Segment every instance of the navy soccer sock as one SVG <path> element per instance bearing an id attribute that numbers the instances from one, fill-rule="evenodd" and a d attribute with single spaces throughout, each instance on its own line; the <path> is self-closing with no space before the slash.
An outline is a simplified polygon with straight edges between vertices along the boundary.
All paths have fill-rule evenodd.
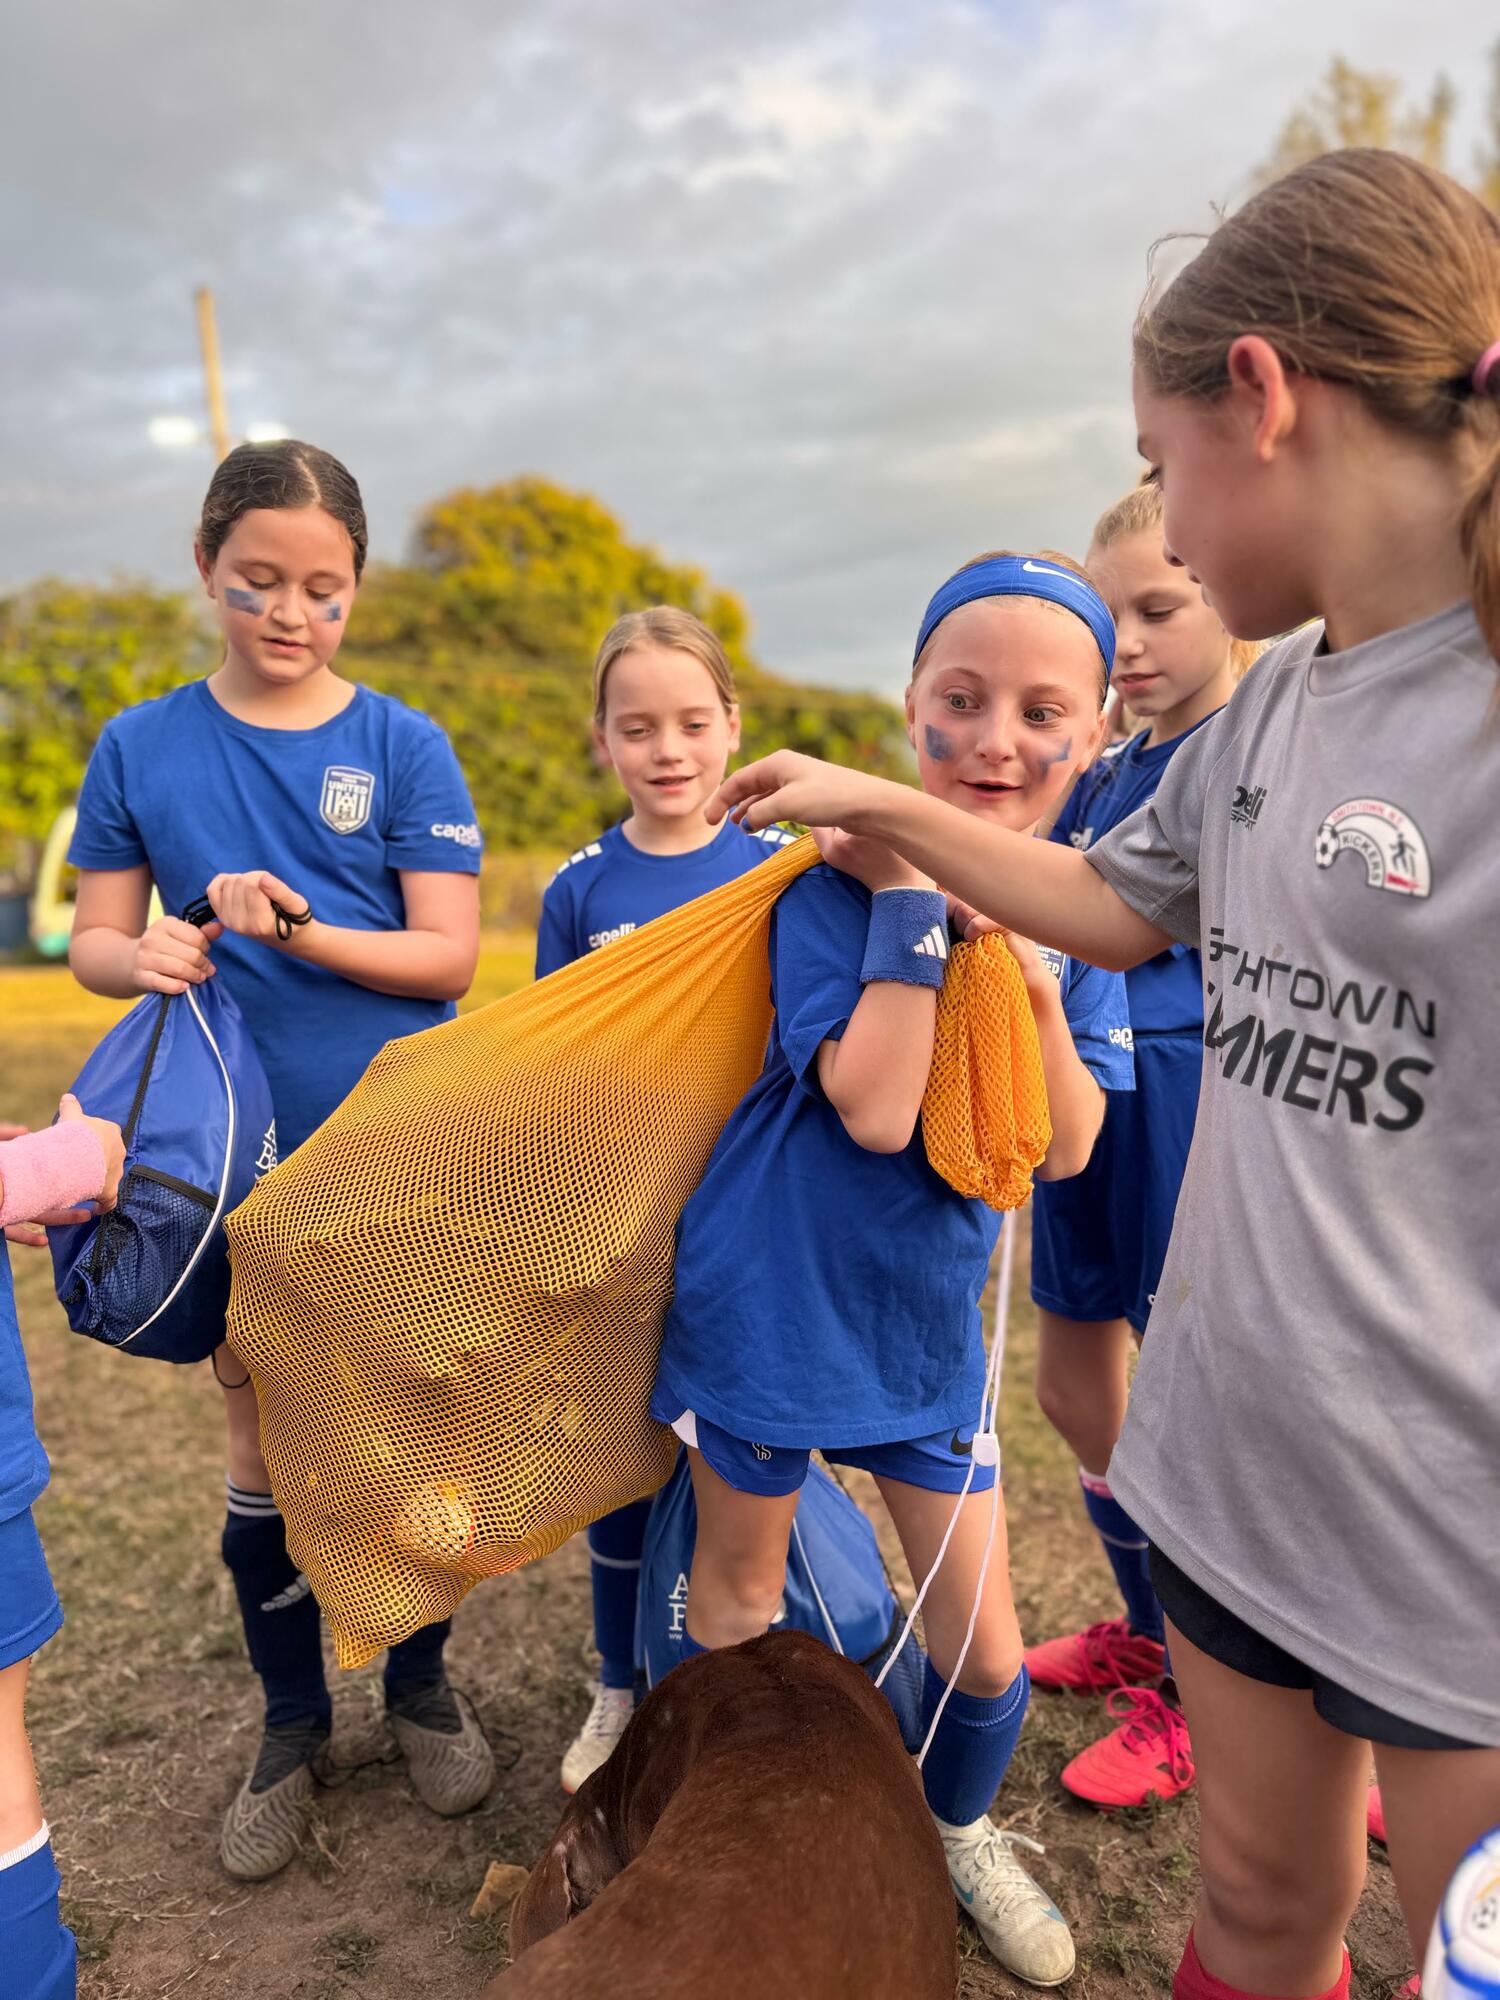
<path id="1" fill-rule="evenodd" d="M 991 1698 L 968 1695 L 955 1687 L 948 1699 L 921 1772 L 927 1801 L 935 1816 L 951 1825 L 968 1825 L 986 1813 L 998 1792 L 1015 1749 L 1029 1701 L 1030 1679 L 1024 1663 L 1015 1679 L 1001 1695 Z M 924 1740 L 946 1685 L 929 1660 L 923 1669 L 922 1732 Z"/>
<path id="2" fill-rule="evenodd" d="M 331 1703 L 324 1674 L 319 1607 L 308 1583 L 286 1551 L 284 1523 L 272 1495 L 243 1489 L 230 1482 L 221 1554 L 234 1580 L 251 1662 L 265 1689 L 267 1726 L 284 1725 L 310 1717 L 327 1727 L 331 1725 Z"/>
<path id="3" fill-rule="evenodd" d="M 387 1705 L 406 1695 L 437 1685 L 444 1680 L 444 1650 L 451 1628 L 451 1620 L 444 1619 L 427 1626 L 389 1648 L 383 1678 Z"/>
<path id="4" fill-rule="evenodd" d="M 1145 1535 L 1113 1495 L 1106 1481 L 1080 1468 L 1079 1475 L 1084 1504 L 1092 1524 L 1103 1545 L 1122 1596 L 1129 1625 L 1136 1634 L 1160 1643 L 1164 1637 L 1164 1617 L 1149 1577 L 1149 1543 Z"/>
<path id="5" fill-rule="evenodd" d="M 652 1502 L 643 1500 L 620 1508 L 588 1526 L 595 1640 L 600 1657 L 599 1679 L 604 1688 L 632 1689 L 635 1677 L 635 1640 L 637 1600 L 643 1545 Z"/>
<path id="6" fill-rule="evenodd" d="M 0 1858 L 0 1956 L 5 1968 L 5 1990 L 29 2000 L 75 2000 L 77 1953 L 73 1933 L 61 1923 L 58 1899 L 60 1881 L 45 1821 L 35 1838 Z"/>

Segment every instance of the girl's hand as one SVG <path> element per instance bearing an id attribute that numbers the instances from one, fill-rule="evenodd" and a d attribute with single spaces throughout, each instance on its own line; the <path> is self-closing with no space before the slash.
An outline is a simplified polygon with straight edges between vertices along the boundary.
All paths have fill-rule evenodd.
<path id="1" fill-rule="evenodd" d="M 221 935 L 222 926 L 213 923 L 201 929 L 177 917 L 163 916 L 150 926 L 137 941 L 130 976 L 137 990 L 143 992 L 156 991 L 176 994 L 185 991 L 189 984 L 201 984 L 216 973 L 206 948 Z"/>
<path id="2" fill-rule="evenodd" d="M 782 750 L 745 766 L 727 778 L 705 808 L 710 824 L 727 814 L 750 829 L 762 829 L 782 819 L 810 826 L 855 827 L 861 807 L 872 805 L 888 782 L 797 752 Z"/>
<path id="3" fill-rule="evenodd" d="M 84 1121 L 92 1128 L 104 1155 L 106 1170 L 104 1185 L 94 1198 L 97 1211 L 102 1214 L 116 1207 L 119 1186 L 125 1167 L 125 1147 L 121 1127 L 112 1121 L 85 1113 L 77 1098 L 71 1093 L 65 1093 L 59 1101 L 58 1122 Z M 54 1216 L 38 1218 L 42 1222 L 59 1219 Z"/>
<path id="4" fill-rule="evenodd" d="M 307 907 L 307 898 L 267 871 L 253 870 L 241 873 L 221 873 L 208 884 L 207 897 L 225 930 L 274 945 L 278 943 L 274 901 L 294 917 Z"/>
<path id="5" fill-rule="evenodd" d="M 64 1095 L 59 1104 L 59 1120 L 85 1119 L 93 1127 L 105 1159 L 107 1177 L 95 1202 L 99 1213 L 115 1207 L 124 1166 L 124 1144 L 120 1128 L 111 1121 L 86 1115 L 75 1097 L 70 1093 Z M 90 1219 L 91 1208 L 79 1207 L 50 1211 L 32 1219 L 7 1226 L 4 1233 L 7 1240 L 23 1247 L 43 1249 L 48 1245 L 47 1228 L 73 1225 Z M 25 1136 L 30 1128 L 23 1125 L 4 1123 L 0 1125 L 0 1142 Z"/>
<path id="6" fill-rule="evenodd" d="M 1060 998 L 1060 983 L 1043 960 L 1035 943 L 986 916 L 950 894 L 946 897 L 950 920 L 965 940 L 972 942 L 983 936 L 997 933 L 1002 935 L 1019 965 L 1029 995 L 1034 1001 L 1038 996 Z"/>
<path id="7" fill-rule="evenodd" d="M 935 884 L 882 842 L 844 832 L 837 827 L 815 826 L 810 830 L 825 862 L 859 881 L 870 891 L 902 887 L 932 890 Z"/>

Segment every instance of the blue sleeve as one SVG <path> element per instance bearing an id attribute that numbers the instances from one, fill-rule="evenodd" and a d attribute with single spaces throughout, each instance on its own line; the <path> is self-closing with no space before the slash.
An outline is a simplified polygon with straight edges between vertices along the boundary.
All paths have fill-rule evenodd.
<path id="1" fill-rule="evenodd" d="M 795 1077 L 812 1095 L 821 1095 L 814 1062 L 822 1041 L 841 1038 L 863 990 L 859 978 L 868 927 L 868 911 L 861 892 L 835 873 L 820 868 L 796 879 L 777 901 L 771 918 L 770 955 L 777 1038 Z"/>
<path id="2" fill-rule="evenodd" d="M 415 726 L 402 743 L 398 770 L 394 773 L 391 815 L 385 842 L 386 862 L 394 870 L 479 874 L 481 862 L 482 838 L 468 789 L 453 749 L 442 731 L 424 718 L 412 717 Z"/>
<path id="3" fill-rule="evenodd" d="M 123 762 L 117 735 L 111 725 L 106 725 L 92 754 L 78 799 L 76 827 L 66 856 L 72 865 L 86 870 L 124 870 L 147 863 L 149 859 L 126 799 Z"/>
<path id="4" fill-rule="evenodd" d="M 1067 962 L 1062 996 L 1065 1015 L 1078 1057 L 1105 1090 L 1130 1090 L 1134 1088 L 1133 1041 L 1124 976 L 1070 958 Z"/>
<path id="5" fill-rule="evenodd" d="M 554 878 L 544 893 L 538 929 L 534 978 L 541 979 L 583 955 L 576 936 L 575 908 L 570 886 L 563 876 Z"/>

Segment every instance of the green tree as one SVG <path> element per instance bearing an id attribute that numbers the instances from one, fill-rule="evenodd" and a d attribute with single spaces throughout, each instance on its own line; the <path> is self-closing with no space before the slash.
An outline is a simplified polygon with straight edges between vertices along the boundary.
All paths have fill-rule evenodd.
<path id="1" fill-rule="evenodd" d="M 1334 58 L 1320 85 L 1289 115 L 1256 179 L 1263 184 L 1327 152 L 1355 146 L 1387 147 L 1408 152 L 1435 168 L 1446 169 L 1449 142 L 1458 99 L 1451 82 L 1439 74 L 1423 103 L 1401 106 L 1399 82 L 1393 77 L 1359 69 L 1340 58 Z M 1475 192 L 1500 214 L 1500 44 L 1490 50 L 1490 76 L 1486 136 L 1476 159 Z"/>
<path id="2" fill-rule="evenodd" d="M 368 650 L 475 648 L 537 661 L 589 661 L 608 624 L 627 610 L 667 601 L 698 614 L 717 632 L 737 668 L 747 662 L 748 615 L 739 599 L 715 586 L 694 566 L 668 563 L 653 547 L 630 542 L 617 518 L 596 500 L 535 476 L 524 476 L 486 489 L 461 489 L 429 505 L 416 522 L 410 565 L 372 571 L 361 609 L 362 640 Z"/>
<path id="3" fill-rule="evenodd" d="M 39 848 L 59 811 L 75 799 L 88 757 L 104 723 L 122 709 L 210 670 L 217 657 L 216 637 L 189 598 L 127 583 L 101 589 L 48 580 L 0 600 L 0 872 L 26 886 Z"/>

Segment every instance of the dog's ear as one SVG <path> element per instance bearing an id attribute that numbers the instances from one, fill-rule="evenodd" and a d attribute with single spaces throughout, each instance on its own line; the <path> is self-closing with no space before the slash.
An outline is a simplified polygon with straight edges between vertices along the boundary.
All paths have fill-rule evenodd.
<path id="1" fill-rule="evenodd" d="M 509 1934 L 512 1961 L 586 1908 L 619 1871 L 621 1864 L 594 1813 L 581 1814 L 571 1805 L 547 1851 L 532 1871 L 512 1910 Z"/>

